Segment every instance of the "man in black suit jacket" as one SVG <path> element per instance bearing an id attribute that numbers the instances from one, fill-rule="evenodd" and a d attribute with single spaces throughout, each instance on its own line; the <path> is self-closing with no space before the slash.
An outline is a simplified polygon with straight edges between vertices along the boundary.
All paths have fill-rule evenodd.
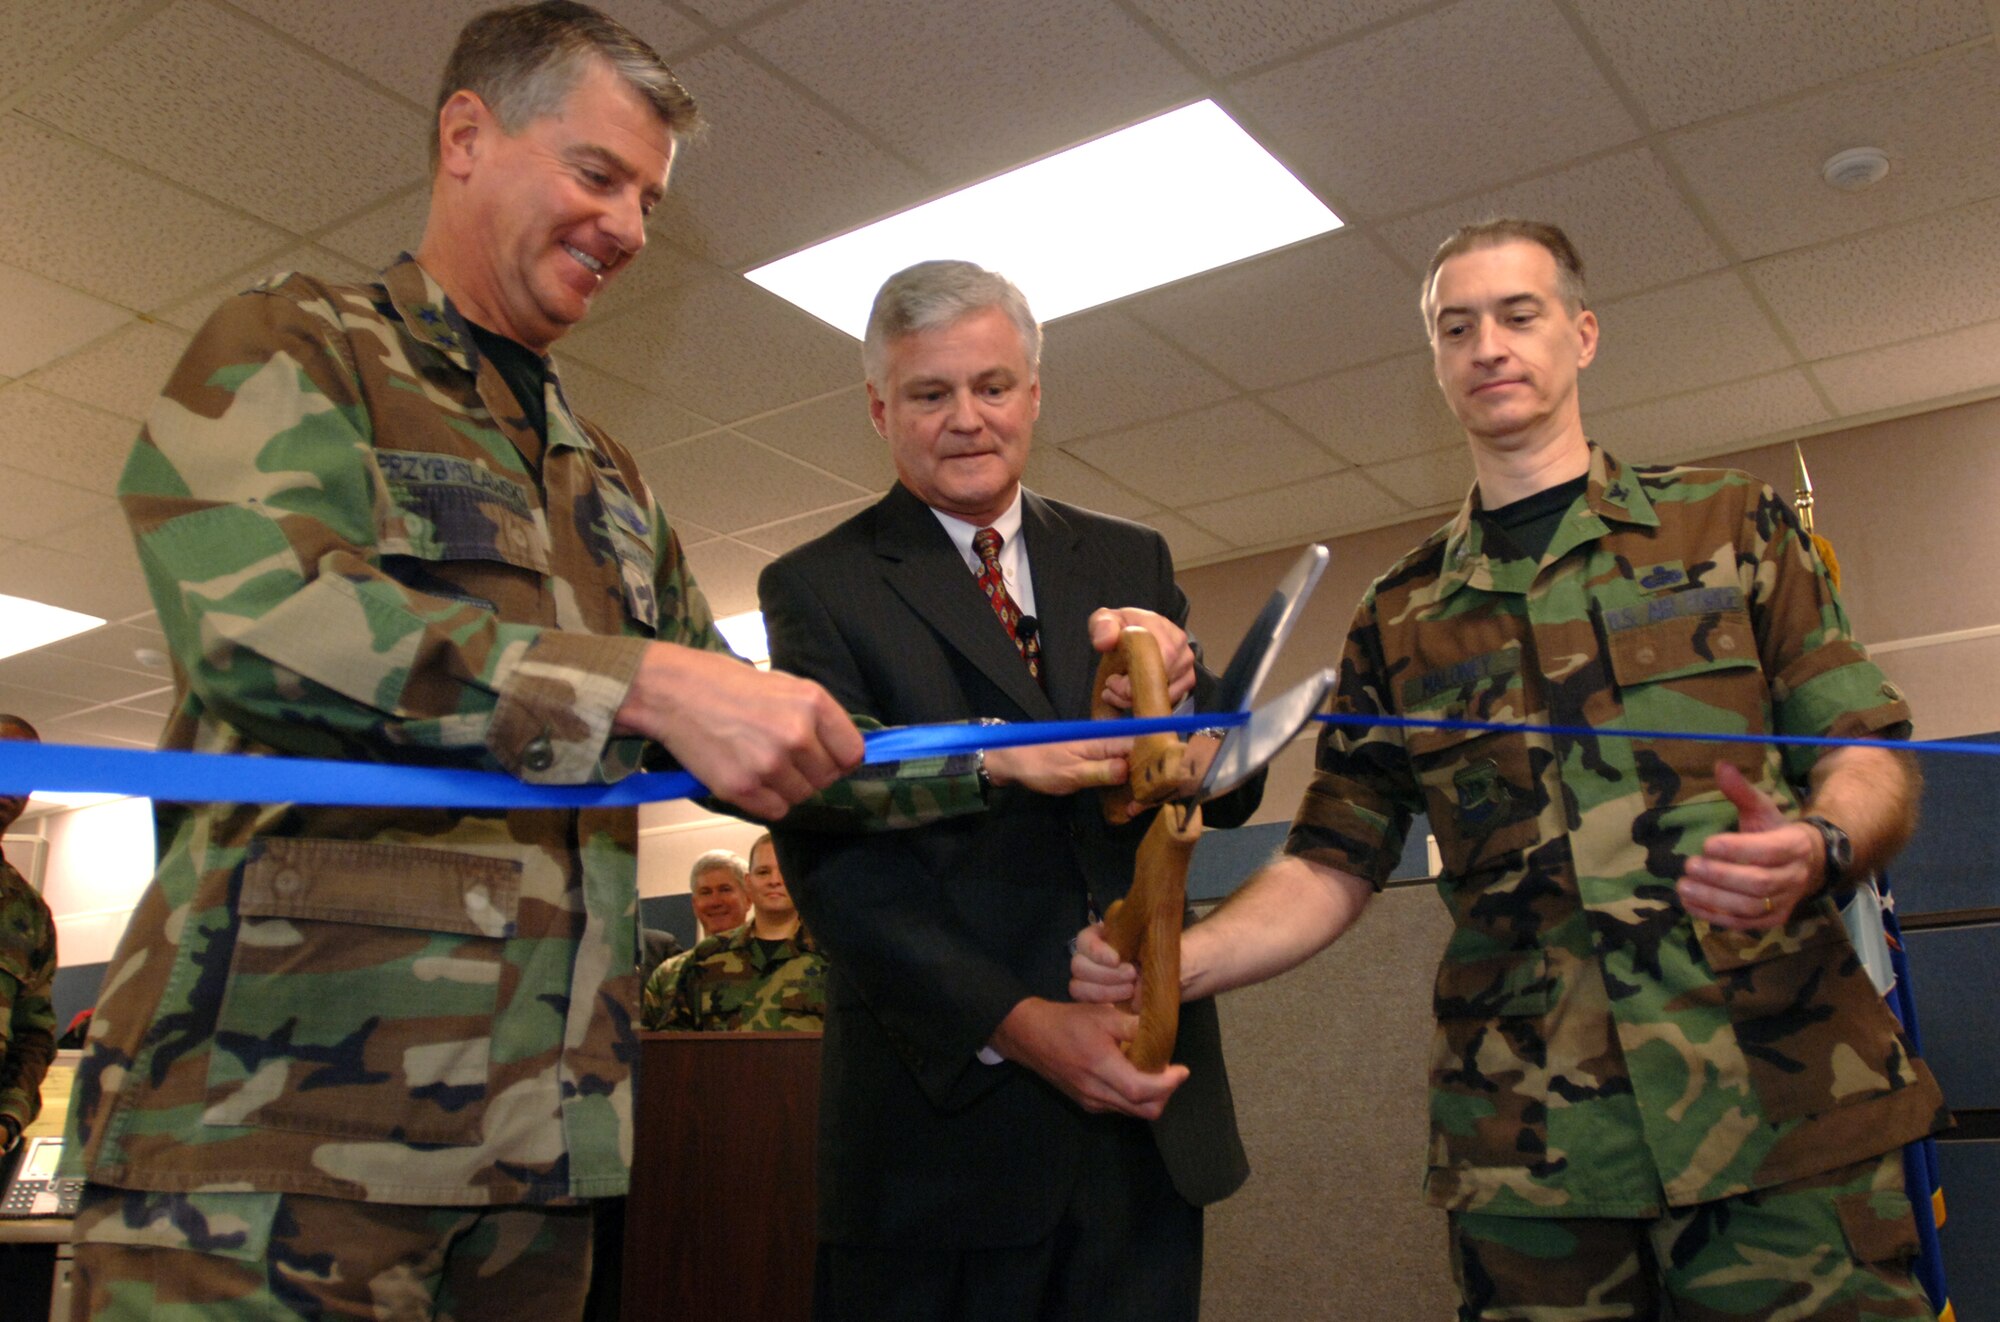
<path id="1" fill-rule="evenodd" d="M 1109 827 L 1092 786 L 1123 780 L 1123 743 L 990 752 L 989 810 L 909 832 L 845 839 L 779 831 L 782 866 L 831 966 L 822 1089 L 816 1315 L 819 1319 L 1193 1319 L 1199 1308 L 1202 1206 L 1234 1191 L 1246 1176 L 1212 1002 L 1184 1008 L 1176 1063 L 1159 1075 L 1141 1075 L 1119 1052 L 1135 1021 L 1120 1009 L 1067 1001 L 1069 937 L 1126 890 L 1147 819 Z M 871 417 L 890 445 L 900 481 L 879 503 L 767 567 L 759 586 L 775 667 L 819 680 L 847 708 L 893 724 L 1087 717 L 1096 662 L 1124 625 L 1143 625 L 1161 642 L 1174 698 L 1211 684 L 1182 628 L 1187 612 L 1164 540 L 1151 529 L 1038 497 L 1019 485 L 1039 407 L 1040 330 L 1015 286 L 966 262 L 925 262 L 890 279 L 878 295 L 865 347 Z M 974 532 L 991 526 L 1002 534 L 997 571 L 1024 620 L 1011 634 L 981 584 Z M 1234 826 L 1256 808 L 1262 779 L 1209 806 L 1212 823 Z"/>

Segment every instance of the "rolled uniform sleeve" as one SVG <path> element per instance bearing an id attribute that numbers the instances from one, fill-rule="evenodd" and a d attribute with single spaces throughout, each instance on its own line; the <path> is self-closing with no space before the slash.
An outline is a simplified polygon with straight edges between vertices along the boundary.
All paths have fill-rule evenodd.
<path id="1" fill-rule="evenodd" d="M 1774 728 L 1778 733 L 1846 738 L 1908 738 L 1912 715 L 1902 693 L 1869 658 L 1854 635 L 1850 621 L 1827 567 L 1787 504 L 1768 486 L 1760 490 L 1745 527 L 1746 543 L 1739 562 L 1752 568 L 1745 589 L 1770 690 Z M 1788 779 L 1803 785 L 1823 748 L 1793 745 L 1782 750 Z"/>
<path id="2" fill-rule="evenodd" d="M 1379 890 L 1396 865 L 1421 794 L 1411 770 L 1400 726 L 1323 725 L 1317 743 L 1314 774 L 1303 796 L 1284 846 L 1284 853 L 1367 879 Z M 1386 675 L 1375 618 L 1375 598 L 1372 588 L 1357 610 L 1345 646 L 1331 708 L 1334 714 L 1356 716 L 1394 714 L 1385 698 Z"/>

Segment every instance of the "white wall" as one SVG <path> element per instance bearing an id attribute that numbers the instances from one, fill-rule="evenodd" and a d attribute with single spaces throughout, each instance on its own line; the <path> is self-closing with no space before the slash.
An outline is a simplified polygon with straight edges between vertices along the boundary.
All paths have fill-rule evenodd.
<path id="1" fill-rule="evenodd" d="M 60 960 L 64 966 L 95 964 L 108 960 L 154 867 L 154 838 L 150 799 L 126 798 L 52 813 L 35 819 L 49 846 L 42 893 L 56 919 Z"/>

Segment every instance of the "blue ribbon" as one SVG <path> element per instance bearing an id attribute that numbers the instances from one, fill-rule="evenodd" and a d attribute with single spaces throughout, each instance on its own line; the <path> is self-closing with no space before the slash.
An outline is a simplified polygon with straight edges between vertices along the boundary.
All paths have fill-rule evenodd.
<path id="1" fill-rule="evenodd" d="M 557 786 L 527 784 L 505 773 L 318 759 L 122 749 L 0 740 L 0 794 L 26 794 L 32 790 L 123 794 L 174 802 L 281 802 L 319 805 L 478 809 L 546 809 L 629 806 L 701 795 L 706 790 L 687 772 L 639 773 L 611 785 Z M 958 724 L 896 728 L 867 734 L 864 761 L 872 764 L 990 749 L 1169 732 L 1178 734 L 1240 724 L 1247 718 L 1240 713 L 1094 721 L 1064 721 L 999 725 Z M 1874 747 L 1915 752 L 2000 756 L 2000 744 L 1790 735 L 1717 734 L 1322 713 L 1319 722 L 1349 727 L 1389 727 L 1527 733 L 1573 738 L 1623 738 L 1835 747 Z"/>

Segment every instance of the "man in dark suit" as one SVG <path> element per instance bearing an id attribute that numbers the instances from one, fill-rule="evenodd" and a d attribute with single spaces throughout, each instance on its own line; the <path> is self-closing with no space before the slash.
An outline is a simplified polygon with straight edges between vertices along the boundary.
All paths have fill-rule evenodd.
<path id="1" fill-rule="evenodd" d="M 1119 1008 L 1067 1001 L 1068 938 L 1127 889 L 1146 819 L 1110 827 L 1091 787 L 1123 780 L 1122 743 L 990 752 L 988 810 L 912 831 L 850 839 L 779 831 L 779 851 L 799 906 L 831 962 L 822 1092 L 816 1316 L 822 1319 L 1193 1319 L 1199 1308 L 1202 1206 L 1234 1191 L 1246 1177 L 1212 1003 L 1185 1007 L 1175 1065 L 1142 1075 L 1119 1052 L 1136 1022 Z M 1040 330 L 1013 284 L 966 262 L 925 262 L 892 277 L 878 294 L 864 349 L 872 421 L 890 445 L 900 481 L 879 503 L 767 567 L 759 586 L 775 667 L 817 679 L 848 709 L 894 724 L 1087 717 L 1098 656 L 1127 624 L 1146 627 L 1161 644 L 1175 700 L 1212 683 L 1182 628 L 1187 612 L 1164 540 L 1151 529 L 1038 497 L 1020 486 L 1040 402 Z M 1214 824 L 1235 825 L 1257 806 L 1258 779 L 1210 807 Z"/>

